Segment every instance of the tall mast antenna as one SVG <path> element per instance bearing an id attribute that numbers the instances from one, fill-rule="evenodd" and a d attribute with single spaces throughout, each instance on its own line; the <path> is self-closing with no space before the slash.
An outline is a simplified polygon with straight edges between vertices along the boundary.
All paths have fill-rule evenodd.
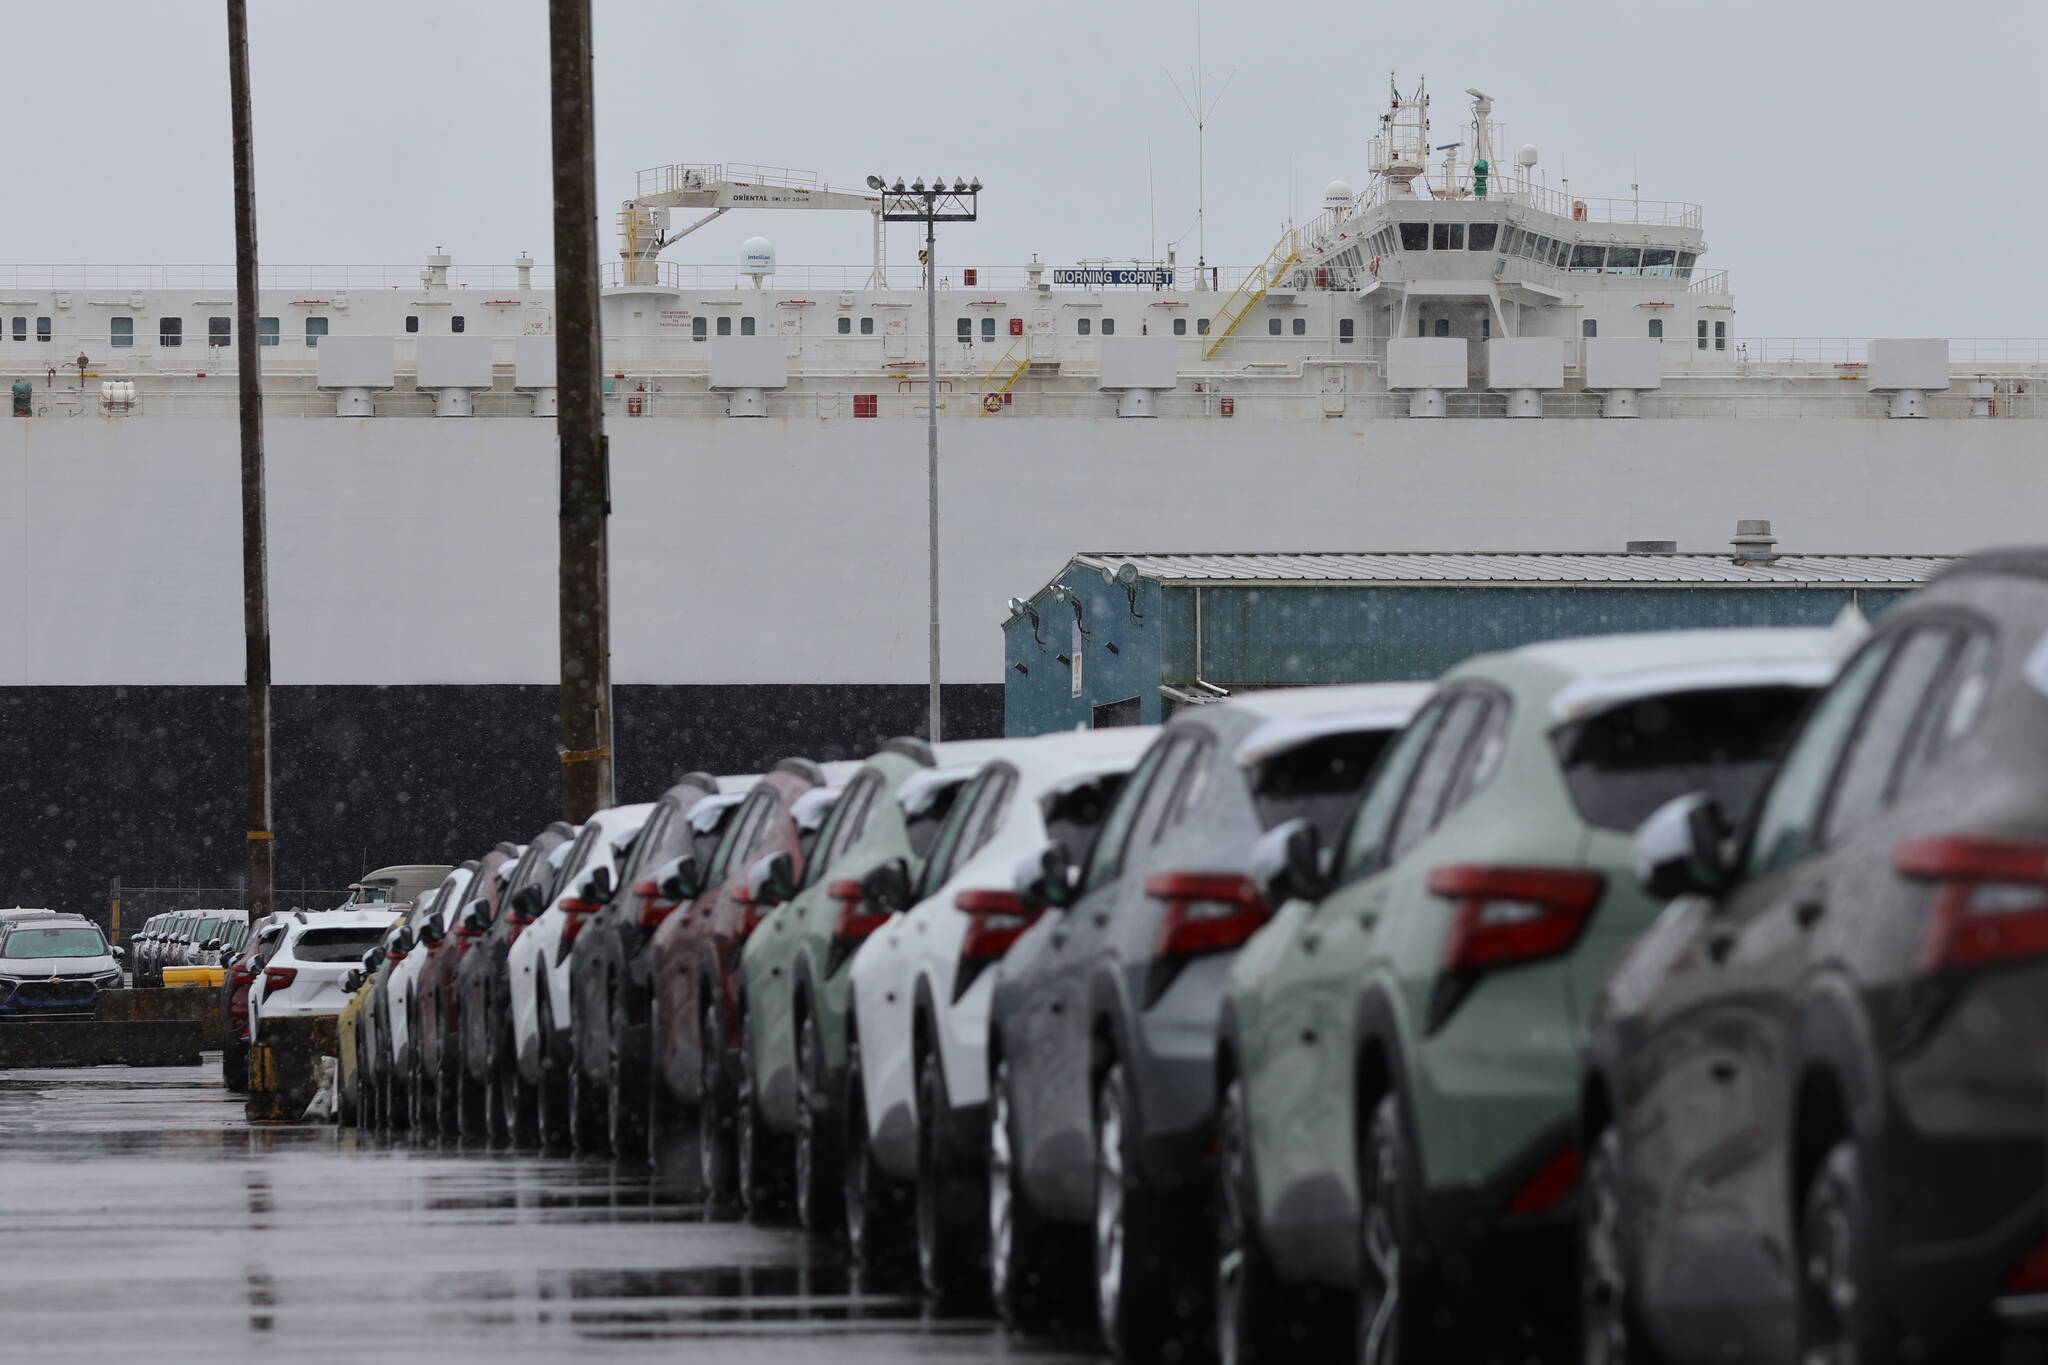
<path id="1" fill-rule="evenodd" d="M 1198 213 L 1197 217 L 1198 259 L 1197 289 L 1206 288 L 1206 247 L 1205 224 L 1206 196 L 1206 123 L 1234 77 L 1234 69 L 1212 99 L 1205 99 L 1202 66 L 1202 19 L 1199 5 L 1197 11 L 1197 63 L 1191 74 L 1192 99 L 1169 71 L 1169 79 L 1196 124 L 1198 147 Z"/>

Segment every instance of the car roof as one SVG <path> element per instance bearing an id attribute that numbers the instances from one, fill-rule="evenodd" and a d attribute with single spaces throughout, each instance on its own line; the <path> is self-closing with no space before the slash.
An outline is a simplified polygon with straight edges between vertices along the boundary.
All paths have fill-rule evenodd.
<path id="1" fill-rule="evenodd" d="M 1289 689 L 1284 692 L 1252 693 L 1217 705 L 1251 711 L 1259 722 L 1237 745 L 1232 755 L 1238 766 L 1249 767 L 1298 746 L 1329 735 L 1398 729 L 1406 723 L 1434 691 L 1434 683 L 1382 683 L 1328 687 Z"/>
<path id="2" fill-rule="evenodd" d="M 1834 626 L 1823 628 L 1742 628 L 1630 633 L 1552 641 L 1479 657 L 1451 671 L 1446 680 L 1473 676 L 1534 681 L 1530 669 L 1542 675 L 1538 690 L 1547 692 L 1553 720 L 1564 722 L 1650 695 L 1680 691 L 1777 685 L 1819 688 L 1831 680 L 1843 659 L 1869 633 L 1860 613 L 1847 612 Z"/>
<path id="3" fill-rule="evenodd" d="M 387 909 L 388 903 L 383 903 L 374 908 L 325 911 L 301 920 L 295 918 L 287 922 L 287 935 L 295 940 L 308 930 L 342 928 L 384 928 L 397 922 L 401 914 Z"/>

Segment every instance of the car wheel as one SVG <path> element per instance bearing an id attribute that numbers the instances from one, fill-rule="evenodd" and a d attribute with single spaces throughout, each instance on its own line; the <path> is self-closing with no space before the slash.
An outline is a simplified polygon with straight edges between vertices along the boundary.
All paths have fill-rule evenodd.
<path id="1" fill-rule="evenodd" d="M 878 1166 L 870 1150 L 860 1043 L 855 1037 L 849 1043 L 842 1141 L 843 1165 L 842 1215 L 850 1257 L 870 1283 L 895 1274 L 902 1266 L 909 1238 L 906 1190 Z"/>
<path id="2" fill-rule="evenodd" d="M 414 1133 L 422 1137 L 430 1135 L 433 1130 L 431 1122 L 432 1102 L 425 1085 L 426 1072 L 416 1051 L 408 1069 L 408 1078 L 406 1089 L 408 1108 L 408 1125 Z"/>
<path id="3" fill-rule="evenodd" d="M 943 1301 L 962 1298 L 985 1287 L 985 1279 L 977 1273 L 982 1267 L 985 1195 L 975 1182 L 979 1172 L 962 1169 L 957 1117 L 951 1105 L 937 1048 L 927 1050 L 918 1070 L 918 1137 L 915 1218 L 919 1275 L 928 1295 Z"/>
<path id="4" fill-rule="evenodd" d="M 569 1128 L 572 1145 L 577 1152 L 594 1155 L 610 1155 L 609 1104 L 598 1086 L 587 1073 L 573 1041 L 566 1062 Z"/>
<path id="5" fill-rule="evenodd" d="M 738 1180 L 749 1210 L 757 1215 L 776 1216 L 788 1210 L 791 1160 L 781 1136 L 770 1129 L 761 1110 L 754 1052 L 756 1041 L 752 1012 L 743 1013 L 740 1053 L 740 1077 L 735 1104 Z"/>
<path id="6" fill-rule="evenodd" d="M 460 1108 L 462 1068 L 458 1038 L 444 1032 L 441 1043 L 442 1061 L 437 1069 L 434 1090 L 436 1104 L 434 1118 L 436 1129 L 444 1138 L 460 1138 L 462 1129 Z"/>
<path id="7" fill-rule="evenodd" d="M 1251 1128 L 1245 1083 L 1236 1077 L 1225 1088 L 1218 1119 L 1217 1216 L 1217 1248 L 1214 1295 L 1217 1354 L 1221 1365 L 1251 1365 L 1287 1359 L 1288 1348 L 1277 1331 L 1281 1318 L 1278 1287 L 1266 1261 L 1260 1239 Z"/>
<path id="8" fill-rule="evenodd" d="M 700 1031 L 700 1087 L 697 1113 L 700 1174 L 705 1199 L 714 1204 L 731 1204 L 738 1196 L 737 1159 L 732 1102 L 725 1076 L 723 1027 L 713 987 L 706 987 L 705 996 L 711 1002 L 706 1006 Z"/>
<path id="9" fill-rule="evenodd" d="M 488 1075 L 489 1086 L 495 1093 L 495 1102 L 492 1106 L 497 1140 L 514 1149 L 527 1149 L 537 1144 L 536 1104 L 534 1094 L 519 1067 L 511 1035 L 509 1019 L 500 1011 L 495 1017 L 493 1028 L 494 1054 Z"/>
<path id="10" fill-rule="evenodd" d="M 246 1093 L 248 1086 L 249 1051 L 247 1042 L 236 1035 L 231 1027 L 225 1031 L 222 1058 L 222 1075 L 224 1087 L 233 1093 Z"/>
<path id="11" fill-rule="evenodd" d="M 1402 1361 L 1434 1358 L 1426 1333 L 1431 1314 L 1413 1212 L 1412 1172 L 1400 1102 L 1392 1093 L 1379 1101 L 1367 1125 L 1359 1156 L 1359 1266 L 1357 1358 L 1361 1365 L 1396 1365 Z"/>
<path id="12" fill-rule="evenodd" d="M 638 1091 L 636 1080 L 644 1071 L 633 1052 L 629 1026 L 622 1010 L 615 1006 L 609 1013 L 606 1046 L 607 1083 L 606 1088 L 606 1122 L 611 1150 L 619 1160 L 645 1160 L 649 1154 L 649 1144 L 645 1130 L 648 1110 L 645 1098 Z"/>
<path id="13" fill-rule="evenodd" d="M 558 1152 L 569 1150 L 571 1146 L 570 1107 L 568 1088 L 570 1065 L 565 1064 L 555 1044 L 556 1034 L 551 1002 L 544 988 L 540 987 L 536 1007 L 536 1025 L 538 1056 L 538 1077 L 536 1087 L 539 1139 L 544 1150 Z"/>
<path id="14" fill-rule="evenodd" d="M 1809 1183 L 1802 1202 L 1798 1242 L 1798 1336 L 1802 1365 L 1882 1365 L 1892 1359 L 1896 1333 L 1889 1328 L 1880 1295 L 1872 1291 L 1879 1281 L 1871 1272 L 1874 1256 L 1871 1197 L 1861 1153 L 1852 1139 L 1841 1139 L 1829 1150 Z"/>
<path id="15" fill-rule="evenodd" d="M 826 1086 L 823 1056 L 815 1013 L 807 1007 L 797 1030 L 796 1136 L 794 1158 L 796 1211 L 800 1225 L 814 1234 L 828 1234 L 836 1228 L 844 1209 L 838 1193 L 842 1182 L 837 1144 L 832 1141 L 822 1110 Z"/>
<path id="16" fill-rule="evenodd" d="M 1067 1322 L 1080 1287 L 1071 1269 L 1080 1264 L 1080 1257 L 1060 1255 L 1068 1248 L 1052 1246 L 1057 1232 L 1043 1223 L 1034 1213 L 1020 1173 L 1009 1063 L 999 1060 L 991 1086 L 988 1161 L 989 1290 L 998 1312 L 1008 1327 L 1035 1333 L 1053 1329 Z"/>
<path id="17" fill-rule="evenodd" d="M 1636 1293 L 1632 1280 L 1633 1264 L 1627 1241 L 1627 1220 L 1624 1198 L 1626 1168 L 1620 1134 L 1611 1126 L 1602 1130 L 1588 1146 L 1579 1201 L 1581 1239 L 1581 1285 L 1580 1340 L 1583 1365 L 1646 1365 L 1653 1360 L 1645 1334 L 1638 1328 Z"/>
<path id="18" fill-rule="evenodd" d="M 487 1087 L 474 1076 L 465 1052 L 457 1063 L 456 1076 L 459 1131 L 463 1139 L 489 1141 L 493 1135 L 489 1114 Z"/>
<path id="19" fill-rule="evenodd" d="M 1096 1315 L 1104 1343 L 1120 1361 L 1165 1355 L 1176 1359 L 1191 1352 L 1195 1343 L 1186 1339 L 1188 1322 L 1204 1320 L 1201 1305 L 1174 1301 L 1173 1287 L 1184 1282 L 1169 1254 L 1172 1238 L 1161 1225 L 1160 1215 L 1136 1168 L 1136 1132 L 1125 1075 L 1120 1064 L 1110 1066 L 1096 1092 L 1094 1256 Z"/>
<path id="20" fill-rule="evenodd" d="M 646 1118 L 649 1165 L 658 1171 L 666 1168 L 676 1147 L 685 1135 L 681 1111 L 669 1086 L 666 1070 L 666 1047 L 658 994 L 651 992 L 648 1004 Z M 685 1168 L 689 1165 L 685 1154 L 674 1157 Z"/>

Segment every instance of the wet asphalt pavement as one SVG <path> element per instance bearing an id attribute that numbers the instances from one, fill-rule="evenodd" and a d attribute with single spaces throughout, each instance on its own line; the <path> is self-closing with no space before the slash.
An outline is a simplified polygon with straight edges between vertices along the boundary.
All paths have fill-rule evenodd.
<path id="1" fill-rule="evenodd" d="M 930 1365 L 997 1360 L 1028 1365 L 1079 1365 L 1095 1356 L 1011 1337 L 985 1318 L 938 1316 L 914 1293 L 862 1290 L 837 1252 L 793 1230 L 712 1219 L 676 1185 L 599 1161 L 410 1145 L 314 1126 L 250 1126 L 220 1081 L 216 1054 L 202 1067 L 0 1072 L 0 1358 L 12 1361 L 238 1360 L 512 1362 L 665 1360 Z"/>

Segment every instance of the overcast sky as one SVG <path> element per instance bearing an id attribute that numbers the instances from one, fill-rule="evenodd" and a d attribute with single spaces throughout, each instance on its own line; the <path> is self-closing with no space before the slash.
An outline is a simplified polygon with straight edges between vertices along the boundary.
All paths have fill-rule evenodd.
<path id="1" fill-rule="evenodd" d="M 1511 146 L 1534 142 L 1553 185 L 1568 176 L 1575 193 L 1703 202 L 1712 264 L 1731 271 L 1747 336 L 2042 336 L 2044 179 L 2030 152 L 2042 121 L 2038 72 L 2048 21 L 2038 4 L 1738 1 L 1701 9 L 1625 3 L 1388 5 L 1336 0 L 1205 7 L 1207 87 L 1223 91 L 1208 132 L 1208 257 L 1229 264 L 1261 260 L 1286 216 L 1311 217 L 1330 178 L 1365 185 L 1365 148 L 1391 69 L 1430 77 L 1437 143 L 1455 140 L 1470 85 L 1492 93 Z M 983 222 L 944 230 L 942 259 L 960 265 L 1143 256 L 1170 239 L 1195 258 L 1196 160 L 1193 126 L 1166 73 L 1187 79 L 1196 58 L 1195 6 L 1166 0 L 1038 0 L 1030 5 L 850 4 L 840 0 L 597 0 L 599 188 L 607 206 L 630 194 L 635 169 L 672 162 L 747 161 L 795 166 L 853 186 L 868 172 L 982 177 Z M 261 253 L 271 263 L 412 263 L 440 243 L 462 264 L 550 256 L 545 0 L 251 0 Z M 225 262 L 232 258 L 223 4 L 217 0 L 100 0 L 93 4 L 8 5 L 6 103 L 14 118 L 2 257 L 19 262 Z M 726 262 L 757 231 L 775 240 L 782 264 L 864 262 L 868 224 L 857 215 L 732 213 L 668 252 L 670 260 Z M 608 208 L 602 250 L 615 254 Z"/>

